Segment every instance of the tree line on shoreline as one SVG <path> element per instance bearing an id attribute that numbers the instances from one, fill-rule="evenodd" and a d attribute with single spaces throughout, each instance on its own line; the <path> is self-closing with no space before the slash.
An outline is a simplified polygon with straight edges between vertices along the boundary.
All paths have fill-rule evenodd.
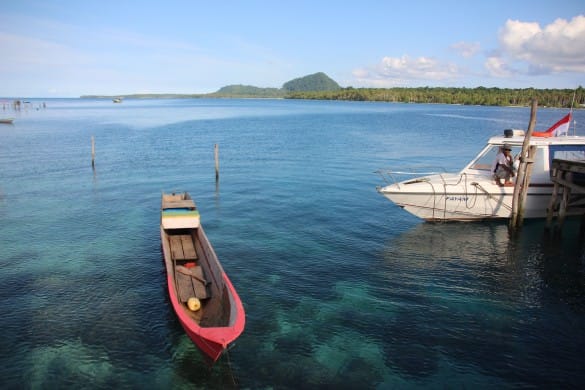
<path id="1" fill-rule="evenodd" d="M 283 84 L 281 88 L 263 88 L 247 85 L 228 85 L 215 92 L 206 94 L 138 94 L 117 96 L 127 98 L 272 98 L 295 99 L 330 100 L 355 101 L 374 101 L 379 102 L 449 104 L 499 106 L 530 106 L 534 98 L 540 106 L 567 108 L 585 107 L 585 90 L 580 85 L 576 90 L 566 89 L 536 89 L 532 88 L 516 89 L 488 88 L 484 87 L 470 88 L 425 87 L 411 88 L 402 87 L 388 88 L 357 88 L 349 87 L 343 88 L 323 72 L 313 74 L 291 80 Z M 95 96 L 81 96 L 83 97 L 101 98 L 110 96 Z"/>
<path id="2" fill-rule="evenodd" d="M 471 105 L 498 106 L 530 106 L 533 99 L 537 99 L 539 106 L 544 107 L 569 108 L 585 108 L 585 89 L 580 86 L 576 90 L 566 89 L 536 89 L 532 88 L 520 89 L 486 88 L 487 87 L 467 88 L 427 87 L 413 88 L 356 88 L 350 87 L 329 91 L 286 91 L 275 88 L 260 88 L 248 86 L 231 86 L 223 88 L 216 92 L 207 94 L 147 94 L 119 95 L 125 98 L 272 98 L 322 100 L 361 101 L 408 103 L 452 104 Z M 112 98 L 109 96 L 82 96 L 82 98 Z"/>
<path id="3" fill-rule="evenodd" d="M 295 99 L 342 100 L 349 101 L 367 101 L 413 103 L 457 104 L 466 105 L 507 106 L 530 106 L 533 99 L 537 99 L 539 106 L 543 107 L 576 108 L 585 106 L 585 90 L 580 86 L 576 90 L 564 89 L 536 89 L 532 88 L 520 89 L 508 89 L 479 87 L 475 88 L 455 88 L 433 87 L 409 88 L 355 88 L 349 87 L 334 91 L 315 91 L 293 92 L 287 94 L 286 98 Z"/>

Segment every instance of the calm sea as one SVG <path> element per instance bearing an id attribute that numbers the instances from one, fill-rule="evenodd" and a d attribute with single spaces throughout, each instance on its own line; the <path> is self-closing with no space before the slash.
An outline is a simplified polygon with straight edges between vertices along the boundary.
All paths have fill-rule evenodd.
<path id="1" fill-rule="evenodd" d="M 34 99 L 20 112 L 0 110 L 0 117 L 15 117 L 14 125 L 0 125 L 0 382 L 1 388 L 318 388 L 584 388 L 585 376 L 585 249 L 577 240 L 578 224 L 566 224 L 561 240 L 543 240 L 543 222 L 527 222 L 518 237 L 510 239 L 505 223 L 431 224 L 420 221 L 383 198 L 374 188 L 384 182 L 373 172 L 383 167 L 434 166 L 455 172 L 471 159 L 490 136 L 501 134 L 504 128 L 527 128 L 530 113 L 528 108 L 509 108 L 345 102 L 269 100 L 126 100 L 120 105 L 107 100 L 63 99 Z M 160 192 L 185 189 L 196 199 L 207 234 L 248 311 L 246 329 L 232 350 L 211 370 L 181 328 L 168 301 L 159 235 Z M 537 128 L 545 129 L 567 112 L 563 110 L 539 109 Z M 220 180 L 215 182 L 214 144 L 219 144 Z M 91 137 L 95 137 L 95 171 L 91 165 Z M 585 111 L 575 113 L 578 126 L 585 123 Z"/>

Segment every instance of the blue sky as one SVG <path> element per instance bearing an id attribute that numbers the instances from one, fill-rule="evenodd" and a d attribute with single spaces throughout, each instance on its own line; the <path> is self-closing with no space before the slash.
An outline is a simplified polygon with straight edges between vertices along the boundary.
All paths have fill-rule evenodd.
<path id="1" fill-rule="evenodd" d="M 116 1 L 2 0 L 0 4 L 0 97 L 75 97 L 86 94 L 177 93 L 208 93 L 231 83 L 278 88 L 291 79 L 323 71 L 344 87 L 429 87 L 572 88 L 585 85 L 585 0 L 571 0 L 391 1 L 322 1 L 316 0 L 272 1 Z"/>

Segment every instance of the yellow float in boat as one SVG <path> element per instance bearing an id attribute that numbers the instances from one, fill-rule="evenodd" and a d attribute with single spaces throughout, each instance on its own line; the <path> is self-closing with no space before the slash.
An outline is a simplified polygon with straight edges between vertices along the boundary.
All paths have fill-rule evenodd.
<path id="1" fill-rule="evenodd" d="M 187 304 L 189 309 L 194 312 L 198 311 L 201 307 L 201 303 L 199 299 L 195 297 L 190 297 L 188 300 Z"/>

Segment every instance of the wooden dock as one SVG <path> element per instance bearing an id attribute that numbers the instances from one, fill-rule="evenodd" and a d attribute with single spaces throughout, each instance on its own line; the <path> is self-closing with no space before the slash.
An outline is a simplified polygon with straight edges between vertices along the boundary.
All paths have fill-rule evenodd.
<path id="1" fill-rule="evenodd" d="M 553 230 L 560 232 L 565 219 L 570 209 L 570 214 L 582 214 L 582 230 L 585 226 L 585 161 L 581 160 L 573 160 L 553 159 L 551 169 L 551 180 L 554 184 L 553 192 L 547 210 L 546 230 Z M 555 213 L 557 217 L 557 221 L 555 226 L 553 226 Z"/>

